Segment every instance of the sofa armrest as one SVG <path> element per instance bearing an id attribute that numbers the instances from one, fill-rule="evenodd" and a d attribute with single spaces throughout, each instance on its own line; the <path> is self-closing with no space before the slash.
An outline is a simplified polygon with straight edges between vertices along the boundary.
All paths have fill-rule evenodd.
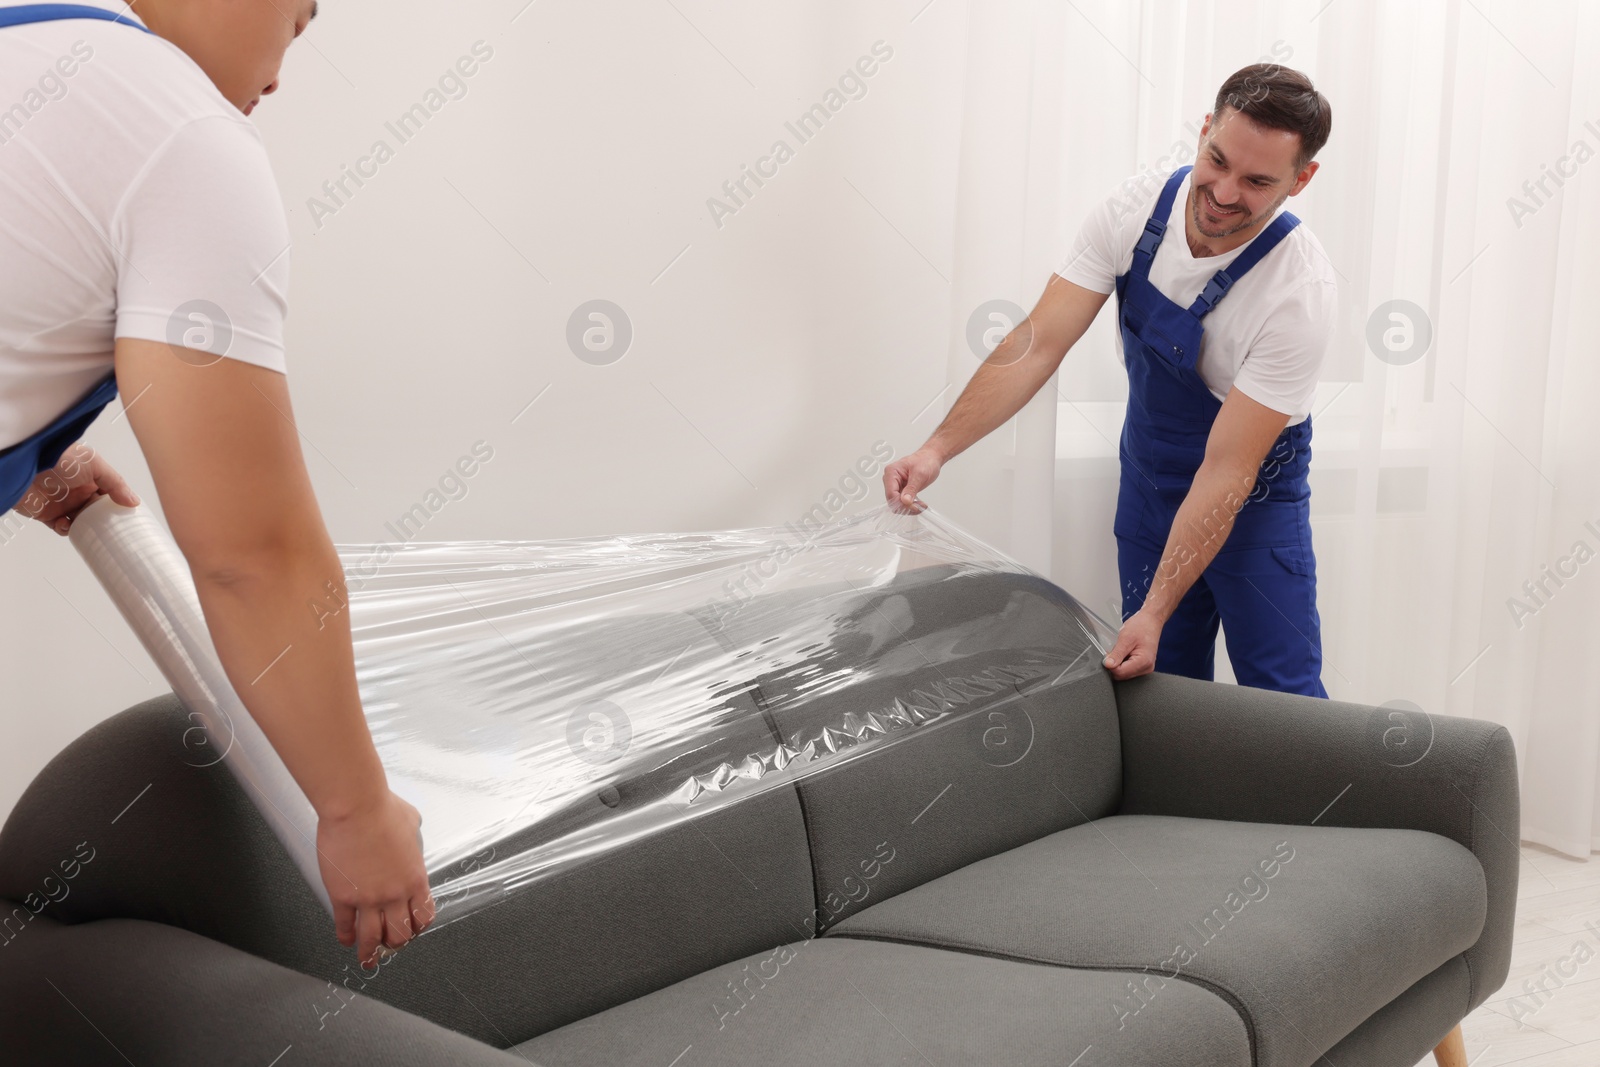
<path id="1" fill-rule="evenodd" d="M 1467 847 L 1481 864 L 1487 885 L 1487 913 L 1481 937 L 1465 954 L 1471 977 L 1468 1012 L 1503 984 L 1509 969 L 1519 869 L 1520 810 L 1516 756 L 1510 732 L 1495 723 L 1287 694 L 1157 673 L 1114 684 L 1121 723 L 1124 775 L 1121 814 L 1155 814 L 1284 824 L 1412 829 L 1435 833 Z"/>
<path id="2" fill-rule="evenodd" d="M 528 1067 L 531 1060 L 490 1046 L 383 1003 L 286 968 L 183 929 L 143 920 L 110 919 L 67 925 L 40 915 L 8 925 L 0 947 L 0 1044 L 5 1062 L 74 1065 L 164 1064 L 173 1067 L 212 1067 L 220 1063 L 320 1065 L 342 1067 L 380 1063 L 410 1067 Z M 0 901 L 4 916 L 29 913 L 14 902 Z"/>

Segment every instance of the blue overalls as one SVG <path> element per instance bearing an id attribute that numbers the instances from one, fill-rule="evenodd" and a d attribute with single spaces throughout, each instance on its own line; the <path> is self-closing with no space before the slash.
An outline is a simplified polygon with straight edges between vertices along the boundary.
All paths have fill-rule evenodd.
<path id="1" fill-rule="evenodd" d="M 64 452 L 79 439 L 102 410 L 117 394 L 115 375 L 112 371 L 67 410 L 38 432 L 0 452 L 0 513 L 11 509 L 22 499 L 38 474 L 55 466 Z M 0 28 L 61 19 L 84 18 L 116 22 L 150 32 L 132 20 L 111 11 L 83 5 L 61 4 L 35 4 L 0 9 Z"/>
<path id="2" fill-rule="evenodd" d="M 1183 166 L 1170 176 L 1137 243 L 1129 270 L 1116 279 L 1120 330 L 1131 390 L 1119 450 L 1121 477 L 1115 521 L 1124 620 L 1138 611 L 1158 570 L 1176 512 L 1192 486 L 1220 405 L 1197 370 L 1204 318 L 1229 289 L 1301 222 L 1292 212 L 1280 212 L 1226 268 L 1217 272 L 1189 308 L 1173 303 L 1150 282 L 1149 274 L 1179 187 L 1192 167 Z M 1215 558 L 1189 589 L 1161 632 L 1155 671 L 1209 680 L 1214 678 L 1214 648 L 1219 622 L 1224 626 L 1230 659 L 1239 683 L 1260 688 L 1327 697 L 1320 679 L 1322 657 L 1309 517 L 1308 469 L 1310 457 L 1311 419 L 1285 428 L 1263 462 L 1254 486 Z"/>

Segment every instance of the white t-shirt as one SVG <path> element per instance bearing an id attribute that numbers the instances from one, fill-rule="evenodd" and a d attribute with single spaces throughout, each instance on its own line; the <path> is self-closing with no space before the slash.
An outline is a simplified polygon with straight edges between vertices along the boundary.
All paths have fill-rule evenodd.
<path id="1" fill-rule="evenodd" d="M 1197 367 L 1202 380 L 1220 401 L 1235 387 L 1265 406 L 1290 416 L 1288 425 L 1300 423 L 1309 415 L 1322 363 L 1333 336 L 1338 288 L 1331 262 L 1304 220 L 1232 287 L 1203 319 L 1203 334 Z M 1135 246 L 1165 183 L 1166 175 L 1155 181 L 1141 175 L 1120 188 L 1088 214 L 1071 251 L 1056 272 L 1064 279 L 1096 292 L 1113 293 L 1116 277 L 1130 269 Z M 1219 256 L 1195 259 L 1186 241 L 1183 215 L 1191 177 L 1186 175 L 1177 191 L 1167 227 L 1150 268 L 1150 282 L 1171 301 L 1188 308 L 1214 274 L 1232 263 L 1250 243 Z M 1119 329 L 1116 342 L 1119 358 L 1126 362 Z"/>
<path id="2" fill-rule="evenodd" d="M 283 206 L 259 133 L 184 52 L 160 38 L 129 26 L 86 18 L 0 28 L 0 448 L 16 444 L 57 418 L 112 369 L 114 337 L 171 341 L 283 372 L 283 334 L 289 266 L 289 233 Z M 114 0 L 89 0 L 96 6 L 121 13 L 126 6 Z"/>

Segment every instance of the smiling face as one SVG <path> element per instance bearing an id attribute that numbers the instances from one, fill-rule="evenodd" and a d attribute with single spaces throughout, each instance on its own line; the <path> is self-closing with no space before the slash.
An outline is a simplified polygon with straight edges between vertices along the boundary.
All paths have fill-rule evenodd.
<path id="1" fill-rule="evenodd" d="M 133 9 L 151 31 L 176 45 L 196 62 L 226 98 L 247 115 L 264 96 L 276 91 L 283 57 L 290 43 L 304 31 L 317 12 L 317 0 L 134 0 Z"/>
<path id="2" fill-rule="evenodd" d="M 1214 240 L 1240 235 L 1269 221 L 1284 200 L 1300 191 L 1319 167 L 1315 161 L 1297 167 L 1301 144 L 1298 133 L 1263 126 L 1248 115 L 1230 108 L 1217 115 L 1208 114 L 1201 132 L 1192 174 L 1189 201 L 1190 222 L 1202 238 Z"/>

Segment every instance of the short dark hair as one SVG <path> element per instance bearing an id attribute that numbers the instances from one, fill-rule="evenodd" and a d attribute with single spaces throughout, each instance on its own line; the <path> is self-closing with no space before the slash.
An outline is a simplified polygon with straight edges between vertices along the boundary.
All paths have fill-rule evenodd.
<path id="1" fill-rule="evenodd" d="M 1213 121 L 1227 108 L 1243 113 L 1258 123 L 1269 128 L 1290 131 L 1299 135 L 1301 146 L 1296 168 L 1300 169 L 1313 159 L 1326 143 L 1331 131 L 1331 105 L 1303 72 L 1274 63 L 1257 63 L 1242 68 L 1229 77 L 1219 89 L 1213 109 Z"/>

